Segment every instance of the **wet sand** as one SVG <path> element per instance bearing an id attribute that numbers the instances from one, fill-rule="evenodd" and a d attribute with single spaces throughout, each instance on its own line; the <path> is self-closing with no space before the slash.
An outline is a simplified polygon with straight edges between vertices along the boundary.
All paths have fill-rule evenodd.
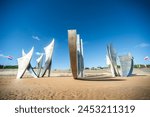
<path id="1" fill-rule="evenodd" d="M 17 80 L 15 75 L 11 75 L 9 74 L 13 71 L 9 70 L 4 72 L 0 71 L 0 99 L 6 99 L 17 100 L 15 99 L 24 100 L 46 100 L 44 99 L 51 100 L 104 100 L 130 100 L 128 99 L 135 100 L 141 100 L 150 99 L 150 76 L 148 72 L 145 76 L 144 72 L 140 70 L 136 70 L 137 72 L 136 74 L 134 70 L 134 75 L 130 77 L 125 78 L 119 77 L 112 78 L 110 73 L 106 70 L 90 70 L 86 71 L 86 75 L 84 79 L 76 80 L 75 81 L 72 77 L 71 72 L 67 71 L 53 71 L 50 78 L 47 77 L 41 78 L 36 79 L 27 74 L 21 79 Z M 13 74 L 17 73 L 14 70 Z"/>

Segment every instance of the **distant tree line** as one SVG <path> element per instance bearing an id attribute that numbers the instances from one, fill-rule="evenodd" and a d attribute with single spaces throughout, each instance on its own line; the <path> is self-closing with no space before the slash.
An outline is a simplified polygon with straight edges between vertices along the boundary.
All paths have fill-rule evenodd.
<path id="1" fill-rule="evenodd" d="M 105 68 L 103 67 L 90 67 L 92 68 L 88 67 L 83 68 L 86 70 L 97 70 Z"/>
<path id="2" fill-rule="evenodd" d="M 7 66 L 3 65 L 0 65 L 0 69 L 18 69 L 18 65 L 5 65 Z"/>
<path id="3" fill-rule="evenodd" d="M 137 64 L 133 66 L 135 67 L 133 68 L 150 68 L 150 64 L 145 65 L 143 64 Z M 85 67 L 85 70 L 94 70 L 105 69 L 109 67 Z M 120 65 L 117 65 L 118 68 L 120 68 Z"/>
<path id="4" fill-rule="evenodd" d="M 135 66 L 134 64 L 134 68 L 150 68 L 150 64 L 145 65 L 143 64 L 136 64 Z"/>
<path id="5" fill-rule="evenodd" d="M 18 65 L 9 65 L 3 66 L 5 65 L 0 65 L 0 69 L 18 69 Z M 143 64 L 137 64 L 133 66 L 135 67 L 133 68 L 150 68 L 150 64 L 145 65 Z M 108 68 L 109 67 L 85 67 L 85 70 L 96 70 Z M 120 65 L 117 65 L 118 68 L 120 68 Z M 36 67 L 33 68 L 36 69 Z M 70 70 L 70 69 L 69 68 L 69 70 Z"/>

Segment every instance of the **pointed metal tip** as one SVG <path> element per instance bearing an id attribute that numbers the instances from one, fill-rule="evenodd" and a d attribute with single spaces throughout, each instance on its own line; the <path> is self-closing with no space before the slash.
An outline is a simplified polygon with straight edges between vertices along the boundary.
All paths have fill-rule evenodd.
<path id="1" fill-rule="evenodd" d="M 34 50 L 34 46 L 32 46 L 33 51 Z"/>
<path id="2" fill-rule="evenodd" d="M 55 43 L 55 39 L 53 38 L 50 44 L 53 45 Z"/>

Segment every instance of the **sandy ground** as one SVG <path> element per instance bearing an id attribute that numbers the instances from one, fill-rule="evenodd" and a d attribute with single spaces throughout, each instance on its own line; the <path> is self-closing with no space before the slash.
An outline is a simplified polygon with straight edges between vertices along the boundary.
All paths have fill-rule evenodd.
<path id="1" fill-rule="evenodd" d="M 36 99 L 41 100 L 45 99 L 52 100 L 52 99 L 56 100 L 68 100 L 66 99 L 73 100 L 94 100 L 109 99 L 114 100 L 118 99 L 123 100 L 133 99 L 134 100 L 136 99 L 141 100 L 146 99 L 150 99 L 150 70 L 148 69 L 134 69 L 133 76 L 126 78 L 119 77 L 113 78 L 111 76 L 110 72 L 107 70 L 93 70 L 95 71 L 89 70 L 84 73 L 86 74 L 85 79 L 75 80 L 72 77 L 71 72 L 67 71 L 53 71 L 50 78 L 46 77 L 42 78 L 32 78 L 27 72 L 26 74 L 22 79 L 18 80 L 17 81 L 16 76 L 17 70 L 0 70 L 0 99 L 22 99 L 20 100 L 29 99 Z"/>

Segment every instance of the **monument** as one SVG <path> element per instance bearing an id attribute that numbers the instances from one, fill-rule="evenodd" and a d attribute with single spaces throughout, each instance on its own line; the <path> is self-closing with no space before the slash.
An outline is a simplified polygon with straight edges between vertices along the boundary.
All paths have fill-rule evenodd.
<path id="1" fill-rule="evenodd" d="M 43 58 L 44 54 L 41 54 L 39 58 L 35 61 L 37 61 L 38 70 L 37 68 L 37 76 L 36 74 L 32 67 L 30 63 L 33 53 L 34 49 L 34 47 L 31 47 L 33 48 L 29 51 L 30 52 L 26 54 L 23 49 L 22 52 L 22 57 L 20 58 L 18 58 L 18 68 L 17 79 L 23 78 L 22 77 L 27 69 L 34 78 L 43 77 L 48 69 L 48 78 L 50 75 L 50 73 L 52 61 L 52 57 L 54 45 L 54 38 L 51 43 L 47 46 L 44 48 L 46 57 L 45 60 L 45 64 L 43 68 L 42 70 L 42 68 Z"/>
<path id="2" fill-rule="evenodd" d="M 112 48 L 112 44 L 108 44 L 107 46 L 107 50 L 106 61 L 108 65 L 110 68 L 112 75 L 112 77 L 115 77 L 120 75 L 117 67 L 117 55 L 113 47 Z"/>
<path id="3" fill-rule="evenodd" d="M 18 68 L 17 79 L 18 79 L 22 78 L 26 70 L 28 70 L 31 74 L 33 77 L 37 78 L 37 77 L 30 63 L 33 53 L 34 49 L 34 47 L 32 47 L 32 49 L 28 52 L 30 53 L 25 54 L 24 50 L 22 50 L 22 57 L 20 58 L 18 58 Z"/>
<path id="4" fill-rule="evenodd" d="M 43 52 L 37 60 L 36 59 L 37 63 L 37 70 L 38 68 L 37 73 L 37 77 L 40 77 L 41 69 L 42 71 L 43 58 L 44 55 Z"/>
<path id="5" fill-rule="evenodd" d="M 121 76 L 123 77 L 127 77 L 132 75 L 133 67 L 133 58 L 131 54 L 130 53 L 126 55 L 119 56 L 121 68 Z"/>
<path id="6" fill-rule="evenodd" d="M 78 62 L 77 60 L 78 65 L 77 63 L 78 69 L 77 73 L 78 71 L 78 77 L 84 77 L 84 66 L 83 53 L 83 43 L 81 38 L 80 40 L 80 36 L 78 33 L 77 38 L 77 58 Z"/>
<path id="7" fill-rule="evenodd" d="M 68 30 L 68 39 L 69 47 L 70 59 L 70 63 L 73 76 L 74 80 L 75 79 L 79 78 L 84 77 L 84 65 L 83 50 L 83 44 L 82 39 L 80 39 L 79 33 L 78 36 L 76 30 Z"/>
<path id="8" fill-rule="evenodd" d="M 45 60 L 45 64 L 42 71 L 40 75 L 40 77 L 43 77 L 48 69 L 48 78 L 50 75 L 51 67 L 52 61 L 52 57 L 54 45 L 54 38 L 51 43 L 47 46 L 44 48 L 46 57 Z"/>

